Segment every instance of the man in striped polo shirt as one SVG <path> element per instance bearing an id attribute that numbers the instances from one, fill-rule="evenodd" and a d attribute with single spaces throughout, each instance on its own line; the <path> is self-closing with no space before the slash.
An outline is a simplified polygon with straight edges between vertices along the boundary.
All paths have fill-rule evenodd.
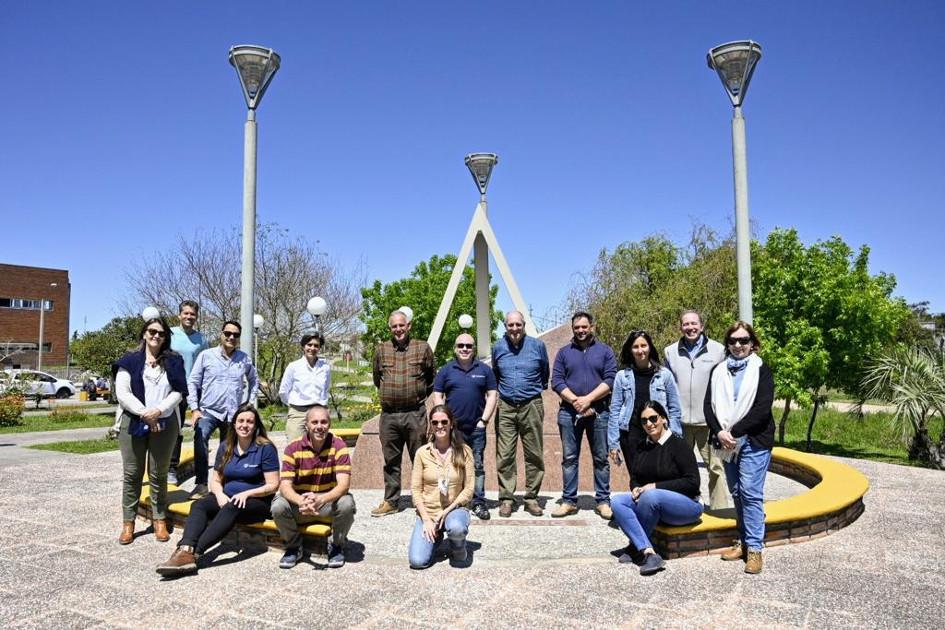
<path id="1" fill-rule="evenodd" d="M 328 408 L 316 403 L 306 413 L 305 432 L 300 438 L 289 443 L 283 453 L 279 492 L 272 502 L 272 516 L 286 545 L 286 550 L 279 563 L 280 568 L 291 569 L 304 557 L 303 539 L 298 526 L 312 523 L 319 517 L 331 517 L 332 540 L 328 547 L 328 567 L 337 568 L 345 565 L 345 548 L 356 510 L 353 497 L 349 494 L 351 467 L 349 452 L 344 441 L 330 432 L 330 417 Z"/>

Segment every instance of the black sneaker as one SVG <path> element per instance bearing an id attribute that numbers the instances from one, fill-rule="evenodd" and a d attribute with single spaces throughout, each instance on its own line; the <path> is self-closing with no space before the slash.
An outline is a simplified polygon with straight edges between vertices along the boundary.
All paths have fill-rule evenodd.
<path id="1" fill-rule="evenodd" d="M 622 554 L 618 558 L 618 562 L 624 564 L 629 564 L 631 563 L 640 566 L 644 563 L 645 557 L 643 553 L 637 549 L 634 545 L 630 544 L 624 549 Z"/>
<path id="2" fill-rule="evenodd" d="M 462 565 L 466 562 L 468 555 L 465 542 L 460 546 L 451 548 L 450 553 L 450 565 Z"/>
<path id="3" fill-rule="evenodd" d="M 292 569 L 303 557 L 303 551 L 300 549 L 290 549 L 292 548 L 286 550 L 279 562 L 279 568 L 284 569 Z"/>
<path id="4" fill-rule="evenodd" d="M 484 504 L 481 503 L 474 506 L 471 511 L 478 519 L 483 520 L 490 520 L 490 513 Z"/>
<path id="5" fill-rule="evenodd" d="M 640 574 L 646 576 L 657 573 L 665 567 L 665 560 L 658 554 L 654 553 L 646 555 L 644 562 L 640 567 Z"/>
<path id="6" fill-rule="evenodd" d="M 328 544 L 327 553 L 328 559 L 327 566 L 330 568 L 339 568 L 345 565 L 345 559 L 344 548 L 331 543 Z"/>

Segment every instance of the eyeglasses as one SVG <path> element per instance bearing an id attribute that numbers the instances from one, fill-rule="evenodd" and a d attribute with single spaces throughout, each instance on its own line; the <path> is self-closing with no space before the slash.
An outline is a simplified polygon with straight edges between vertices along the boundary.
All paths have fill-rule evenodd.
<path id="1" fill-rule="evenodd" d="M 465 343 L 458 343 L 454 346 L 458 349 L 473 349 L 473 344 Z"/>
<path id="2" fill-rule="evenodd" d="M 629 337 L 634 338 L 645 335 L 648 335 L 648 333 L 645 329 L 641 329 L 639 330 L 631 330 L 629 334 Z"/>
<path id="3" fill-rule="evenodd" d="M 730 337 L 726 342 L 730 345 L 743 345 L 747 346 L 752 344 L 751 337 Z"/>
<path id="4" fill-rule="evenodd" d="M 145 330 L 147 334 L 153 337 L 164 337 L 166 336 L 165 332 L 161 329 L 151 329 L 149 328 Z"/>
<path id="5" fill-rule="evenodd" d="M 233 338 L 238 339 L 242 336 L 240 332 L 222 331 L 222 335 L 227 338 Z"/>
<path id="6" fill-rule="evenodd" d="M 660 419 L 660 415 L 652 414 L 654 415 L 643 416 L 642 415 L 640 419 L 642 424 L 658 424 Z"/>
<path id="7" fill-rule="evenodd" d="M 448 420 L 431 420 L 430 422 L 431 426 L 438 427 L 443 426 L 441 427 L 445 427 L 448 426 L 450 421 Z"/>

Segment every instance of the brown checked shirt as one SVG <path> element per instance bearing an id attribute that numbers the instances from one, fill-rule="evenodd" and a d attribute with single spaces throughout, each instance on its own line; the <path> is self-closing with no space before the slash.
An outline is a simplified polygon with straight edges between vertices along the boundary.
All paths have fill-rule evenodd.
<path id="1" fill-rule="evenodd" d="M 389 413 L 414 410 L 420 407 L 432 389 L 435 370 L 433 354 L 431 348 L 424 340 L 407 339 L 405 344 L 398 346 L 391 340 L 382 343 L 377 347 L 374 358 L 373 371 L 374 384 L 378 388 L 382 410 Z"/>

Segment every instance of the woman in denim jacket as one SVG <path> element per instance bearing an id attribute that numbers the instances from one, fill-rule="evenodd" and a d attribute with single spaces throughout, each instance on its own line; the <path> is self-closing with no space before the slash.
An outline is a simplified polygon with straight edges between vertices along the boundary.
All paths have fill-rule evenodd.
<path id="1" fill-rule="evenodd" d="M 630 471 L 631 461 L 639 443 L 645 438 L 639 419 L 641 409 L 648 400 L 658 401 L 668 412 L 669 428 L 676 435 L 682 435 L 681 410 L 675 380 L 670 370 L 660 364 L 658 352 L 646 330 L 635 330 L 630 333 L 621 349 L 620 360 L 624 368 L 618 372 L 614 383 L 608 425 L 608 447 L 612 462 L 616 465 L 621 464 L 621 455 Z"/>

